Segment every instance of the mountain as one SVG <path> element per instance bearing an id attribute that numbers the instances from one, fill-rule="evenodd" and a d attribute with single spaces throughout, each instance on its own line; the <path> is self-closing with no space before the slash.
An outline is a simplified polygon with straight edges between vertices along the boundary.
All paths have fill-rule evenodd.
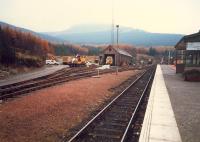
<path id="1" fill-rule="evenodd" d="M 57 32 L 45 32 L 41 33 L 35 32 L 34 31 L 19 27 L 14 26 L 3 22 L 0 22 L 0 26 L 8 26 L 12 28 L 12 29 L 16 29 L 21 31 L 24 32 L 28 32 L 43 39 L 50 41 L 48 42 L 59 43 L 63 43 L 63 42 L 67 43 L 88 44 L 110 44 L 111 42 L 111 25 L 103 25 L 88 24 L 72 26 L 72 27 L 66 30 Z M 120 43 L 131 44 L 138 46 L 173 46 L 185 35 L 177 34 L 157 33 L 153 33 L 142 30 L 130 28 L 128 27 L 120 26 L 119 31 L 119 41 Z M 115 37 L 115 44 L 116 42 L 116 36 Z M 115 30 L 115 35 L 116 35 L 116 31 Z"/>
<path id="2" fill-rule="evenodd" d="M 62 39 L 57 38 L 53 36 L 48 35 L 41 33 L 35 32 L 31 30 L 19 27 L 17 27 L 13 25 L 3 22 L 0 21 L 0 26 L 3 27 L 8 27 L 12 29 L 27 33 L 31 33 L 32 34 L 48 41 L 51 42 L 55 43 L 64 42 Z"/>
<path id="3" fill-rule="evenodd" d="M 77 25 L 72 27 L 67 30 L 58 32 L 47 32 L 42 34 L 44 34 L 52 36 L 69 42 L 81 44 L 107 44 L 111 43 L 111 26 L 107 25 L 94 25 L 91 24 L 87 25 Z M 142 30 L 121 26 L 119 29 L 119 42 L 122 43 L 137 45 L 146 46 L 158 46 L 162 45 L 165 46 L 172 46 L 176 44 L 184 35 L 178 34 L 157 33 L 153 33 Z M 116 36 L 116 32 L 115 30 L 115 34 Z M 116 38 L 115 36 L 115 40 L 116 42 Z"/>

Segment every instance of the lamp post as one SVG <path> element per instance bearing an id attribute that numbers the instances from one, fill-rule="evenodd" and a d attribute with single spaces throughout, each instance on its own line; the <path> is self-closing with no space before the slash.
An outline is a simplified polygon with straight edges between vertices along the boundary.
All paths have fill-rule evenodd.
<path id="1" fill-rule="evenodd" d="M 170 56 L 170 52 L 169 50 L 168 57 L 168 64 L 170 64 L 170 60 L 171 54 Z"/>
<path id="2" fill-rule="evenodd" d="M 117 51 L 119 48 L 119 25 L 116 25 L 117 31 Z M 118 63 L 119 58 L 119 51 L 117 55 L 118 55 L 118 58 L 116 55 L 116 67 L 117 65 L 116 70 L 116 76 L 118 73 L 118 65 L 119 61 Z M 117 59 L 118 59 L 118 60 L 117 61 Z"/>

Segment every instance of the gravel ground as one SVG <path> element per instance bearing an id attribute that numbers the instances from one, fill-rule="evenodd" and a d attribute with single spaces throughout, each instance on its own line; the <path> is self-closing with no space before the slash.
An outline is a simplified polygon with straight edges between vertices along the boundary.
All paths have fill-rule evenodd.
<path id="1" fill-rule="evenodd" d="M 170 98 L 175 115 L 176 120 L 177 122 L 181 137 L 183 142 L 200 142 L 200 91 L 200 82 L 189 82 L 183 81 L 183 79 L 180 74 L 175 74 L 175 70 L 163 64 L 162 68 L 165 80 L 166 85 L 170 96 Z"/>
<path id="2" fill-rule="evenodd" d="M 69 129 L 76 125 L 89 116 L 89 114 L 98 108 L 104 101 L 108 99 L 114 95 L 114 93 L 109 91 L 108 90 L 117 86 L 124 81 L 133 75 L 137 73 L 133 71 L 126 71 L 124 72 L 120 72 L 118 76 L 114 75 L 116 73 L 110 74 L 101 75 L 101 78 L 88 78 L 69 82 L 49 88 L 30 93 L 30 95 L 25 96 L 14 99 L 0 105 L 0 142 L 50 142 L 57 141 L 61 139 L 63 135 L 67 133 Z"/>

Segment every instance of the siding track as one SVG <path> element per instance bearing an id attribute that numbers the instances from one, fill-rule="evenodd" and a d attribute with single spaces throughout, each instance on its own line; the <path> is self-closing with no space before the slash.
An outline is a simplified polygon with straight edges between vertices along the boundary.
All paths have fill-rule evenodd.
<path id="1" fill-rule="evenodd" d="M 52 86 L 73 80 L 82 78 L 86 77 L 90 77 L 96 75 L 97 75 L 97 70 L 93 67 L 88 67 L 90 68 L 84 67 L 81 67 L 77 68 L 69 68 L 71 69 L 66 68 L 58 71 L 52 74 L 29 80 L 24 81 L 11 84 L 2 86 L 0 86 L 0 100 L 6 100 L 9 98 L 15 97 L 19 95 L 25 94 L 33 91 Z M 108 70 L 104 70 L 100 71 L 100 74 L 115 72 L 115 70 L 111 69 L 106 69 Z M 126 67 L 124 68 L 120 68 L 119 71 L 123 71 L 133 69 L 135 68 L 130 68 Z"/>

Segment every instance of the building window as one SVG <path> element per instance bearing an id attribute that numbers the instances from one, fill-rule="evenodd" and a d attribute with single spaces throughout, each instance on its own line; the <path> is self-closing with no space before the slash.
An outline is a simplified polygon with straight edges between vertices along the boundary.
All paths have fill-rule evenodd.
<path id="1" fill-rule="evenodd" d="M 200 66 L 200 51 L 186 51 L 186 66 L 191 67 Z"/>
<path id="2" fill-rule="evenodd" d="M 177 60 L 177 64 L 185 64 L 185 50 L 177 50 L 176 53 Z"/>

